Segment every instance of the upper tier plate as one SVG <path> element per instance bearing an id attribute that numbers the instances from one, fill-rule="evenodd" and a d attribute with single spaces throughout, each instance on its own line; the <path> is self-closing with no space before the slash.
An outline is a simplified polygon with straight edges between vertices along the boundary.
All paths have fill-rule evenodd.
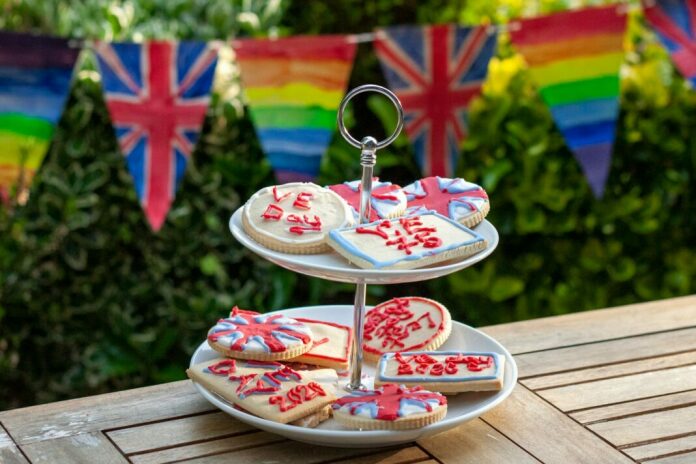
<path id="1" fill-rule="evenodd" d="M 280 266 L 302 274 L 334 281 L 353 283 L 364 282 L 368 284 L 395 284 L 434 279 L 460 270 L 470 266 L 482 260 L 491 254 L 498 244 L 499 238 L 498 232 L 492 224 L 485 220 L 473 229 L 487 240 L 488 244 L 487 248 L 476 254 L 463 259 L 452 260 L 422 268 L 405 270 L 362 269 L 355 266 L 335 252 L 309 255 L 297 255 L 278 252 L 269 249 L 259 244 L 246 234 L 242 226 L 242 208 L 240 208 L 230 217 L 229 225 L 231 232 L 240 243 L 257 254 Z"/>

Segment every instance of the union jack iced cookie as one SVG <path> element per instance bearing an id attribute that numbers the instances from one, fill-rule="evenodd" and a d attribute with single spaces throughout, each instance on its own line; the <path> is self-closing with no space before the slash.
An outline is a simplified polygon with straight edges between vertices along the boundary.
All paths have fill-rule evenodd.
<path id="1" fill-rule="evenodd" d="M 474 227 L 484 219 L 490 210 L 490 204 L 486 191 L 480 186 L 460 178 L 444 178 L 435 176 L 421 179 L 403 188 L 408 200 L 406 215 L 419 214 L 433 210 L 467 227 Z"/>
<path id="2" fill-rule="evenodd" d="M 443 419 L 447 412 L 447 400 L 443 395 L 425 390 L 420 387 L 409 387 L 392 384 L 386 384 L 373 390 L 358 390 L 340 398 L 332 405 L 334 418 L 343 425 L 349 428 L 367 430 L 400 430 L 420 428 Z"/>
<path id="3" fill-rule="evenodd" d="M 298 357 L 311 349 L 313 342 L 313 338 L 311 330 L 306 324 L 280 314 L 272 315 L 266 315 L 251 311 L 242 310 L 235 306 L 228 317 L 220 320 L 209 330 L 207 338 L 210 347 L 227 357 L 265 361 L 287 360 Z"/>
<path id="4" fill-rule="evenodd" d="M 407 204 L 407 198 L 400 186 L 391 183 L 379 181 L 379 178 L 373 178 L 372 187 L 372 192 L 370 200 L 371 210 L 369 221 L 375 221 L 381 219 L 387 219 L 401 216 L 405 212 Z M 357 180 L 327 187 L 339 195 L 351 206 L 355 220 L 358 222 L 359 216 L 361 189 L 361 181 Z"/>

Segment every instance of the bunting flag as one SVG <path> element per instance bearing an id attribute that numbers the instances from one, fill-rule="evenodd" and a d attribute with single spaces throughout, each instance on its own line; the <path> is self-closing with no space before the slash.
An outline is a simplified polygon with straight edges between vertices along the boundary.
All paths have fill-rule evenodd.
<path id="1" fill-rule="evenodd" d="M 267 156 L 279 182 L 310 181 L 317 176 L 323 156 L 336 128 L 336 112 L 345 92 L 357 44 L 350 42 L 348 36 L 336 36 L 306 37 L 300 36 L 275 40 L 238 40 L 233 43 L 240 69 L 242 81 L 252 120 L 254 124 L 262 147 Z"/>
<path id="2" fill-rule="evenodd" d="M 668 50 L 676 67 L 686 79 L 690 81 L 692 86 L 696 87 L 696 0 L 657 0 L 656 4 L 652 0 L 649 5 L 645 1 L 644 10 L 646 17 L 662 43 Z"/>
<path id="3" fill-rule="evenodd" d="M 155 232 L 160 229 L 173 202 L 177 188 L 184 174 L 188 160 L 197 141 L 207 108 L 217 60 L 217 52 L 203 42 L 175 42 L 153 41 L 144 44 L 126 43 L 98 43 L 96 49 L 108 109 L 120 147 L 134 181 L 136 192 L 151 227 Z"/>
<path id="4" fill-rule="evenodd" d="M 40 166 L 52 139 L 55 127 L 62 113 L 69 90 L 74 65 L 80 50 L 70 47 L 67 40 L 56 38 L 6 32 L 0 32 L 0 196 L 7 199 L 13 186 L 23 190 L 28 187 L 36 171 Z"/>
<path id="5" fill-rule="evenodd" d="M 512 27 L 511 36 L 512 42 L 525 58 L 543 99 L 550 108 L 553 119 L 563 135 L 567 144 L 580 164 L 596 197 L 602 197 L 610 168 L 616 123 L 619 110 L 619 70 L 624 58 L 623 39 L 626 26 L 626 15 L 617 11 L 617 5 L 607 7 L 583 9 L 523 20 L 519 24 L 519 28 Z"/>
<path id="6" fill-rule="evenodd" d="M 405 129 L 414 147 L 418 163 L 424 176 L 453 177 L 459 156 L 459 148 L 467 133 L 467 110 L 472 99 L 480 94 L 482 84 L 487 74 L 488 64 L 496 49 L 497 36 L 488 32 L 487 26 L 468 28 L 453 25 L 421 26 L 398 26 L 379 30 L 374 46 L 389 86 L 399 98 L 404 108 Z"/>

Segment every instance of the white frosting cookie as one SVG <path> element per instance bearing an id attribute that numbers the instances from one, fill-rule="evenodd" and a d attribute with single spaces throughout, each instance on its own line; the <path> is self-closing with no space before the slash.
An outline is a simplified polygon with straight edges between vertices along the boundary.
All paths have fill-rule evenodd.
<path id="1" fill-rule="evenodd" d="M 338 195 L 332 191 L 311 183 L 298 182 L 263 188 L 252 196 L 244 206 L 242 221 L 245 232 L 256 241 L 268 248 L 285 253 L 302 254 L 320 253 L 328 250 L 326 243 L 327 233 L 331 230 L 352 225 L 353 217 L 350 206 Z"/>
<path id="2" fill-rule="evenodd" d="M 360 226 L 333 230 L 329 234 L 329 245 L 352 263 L 362 268 L 393 269 L 406 269 L 417 268 L 452 259 L 465 257 L 476 253 L 486 248 L 486 241 L 481 235 L 433 211 L 417 216 L 402 217 L 395 219 L 378 221 Z"/>
<path id="3" fill-rule="evenodd" d="M 292 422 L 320 411 L 335 400 L 337 377 L 335 371 L 328 369 L 310 372 L 296 371 L 286 366 L 273 371 L 255 374 L 215 373 L 198 363 L 187 370 L 187 376 L 244 410 L 263 418 L 282 423 Z M 321 381 L 319 377 L 332 380 L 327 382 Z"/>
<path id="4" fill-rule="evenodd" d="M 397 383 L 409 386 L 420 385 L 429 390 L 444 393 L 454 393 L 474 391 L 499 391 L 503 385 L 503 378 L 505 357 L 494 352 L 466 352 L 462 351 L 440 352 L 434 351 L 430 352 L 420 351 L 416 352 L 389 353 L 382 356 L 379 362 L 375 379 L 375 386 L 390 383 Z"/>
<path id="5" fill-rule="evenodd" d="M 365 316 L 364 331 L 363 352 L 366 360 L 376 363 L 384 353 L 419 350 L 427 351 L 434 350 L 443 344 L 450 335 L 452 326 L 451 317 L 447 309 L 436 301 L 420 297 L 403 297 L 389 300 L 378 305 L 368 311 Z"/>

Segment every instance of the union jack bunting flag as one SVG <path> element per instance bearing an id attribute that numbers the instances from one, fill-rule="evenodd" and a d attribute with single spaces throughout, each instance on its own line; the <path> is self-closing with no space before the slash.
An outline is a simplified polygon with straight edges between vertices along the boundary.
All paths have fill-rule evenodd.
<path id="1" fill-rule="evenodd" d="M 692 86 L 696 86 L 696 0 L 661 0 L 653 1 L 644 0 L 644 13 L 662 43 L 668 50 L 676 67 L 686 79 L 690 81 Z"/>
<path id="2" fill-rule="evenodd" d="M 459 155 L 459 147 L 467 133 L 467 109 L 472 99 L 480 93 L 482 83 L 486 75 L 489 61 L 496 49 L 497 36 L 488 32 L 486 26 L 468 28 L 451 25 L 430 26 L 397 26 L 380 30 L 374 45 L 389 87 L 397 94 L 405 110 L 405 129 L 414 147 L 417 159 L 424 176 L 453 177 Z"/>
<path id="3" fill-rule="evenodd" d="M 125 43 L 99 43 L 96 48 L 108 110 L 126 163 L 134 181 L 136 192 L 151 227 L 155 232 L 160 229 L 168 213 L 198 137 L 207 108 L 217 60 L 217 52 L 203 42 L 175 42 L 154 41 L 143 44 Z"/>

